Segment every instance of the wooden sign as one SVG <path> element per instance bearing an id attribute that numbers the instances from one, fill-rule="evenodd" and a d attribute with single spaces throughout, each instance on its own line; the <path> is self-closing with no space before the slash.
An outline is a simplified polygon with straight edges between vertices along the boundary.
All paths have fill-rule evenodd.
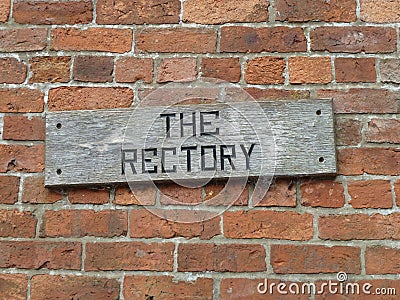
<path id="1" fill-rule="evenodd" d="M 333 122 L 332 104 L 331 100 L 301 101 L 243 102 L 227 104 L 176 105 L 168 107 L 143 107 L 135 109 L 127 109 L 57 112 L 48 113 L 46 120 L 46 161 L 45 182 L 46 186 L 76 185 L 96 185 L 168 180 L 181 180 L 262 176 L 296 176 L 332 174 L 336 173 L 336 161 Z"/>

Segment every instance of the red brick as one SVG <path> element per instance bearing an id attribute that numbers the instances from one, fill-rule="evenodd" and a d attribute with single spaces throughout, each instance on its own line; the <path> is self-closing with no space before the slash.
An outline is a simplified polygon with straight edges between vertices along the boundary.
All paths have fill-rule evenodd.
<path id="1" fill-rule="evenodd" d="M 104 189 L 89 189 L 79 188 L 81 189 L 70 190 L 68 194 L 68 198 L 71 204 L 105 204 L 109 202 L 110 198 L 110 193 L 108 190 Z"/>
<path id="2" fill-rule="evenodd" d="M 23 88 L 17 88 L 15 89 L 0 89 L 0 112 L 8 112 L 12 113 L 25 112 L 42 112 L 44 108 L 44 94 L 38 90 Z"/>
<path id="3" fill-rule="evenodd" d="M 328 57 L 290 57 L 289 60 L 289 75 L 291 84 L 314 83 L 320 83 L 324 84 L 332 82 L 332 76 L 331 59 Z"/>
<path id="4" fill-rule="evenodd" d="M 311 239 L 313 234 L 312 217 L 310 214 L 301 214 L 293 212 L 263 211 L 254 211 L 247 211 L 225 212 L 223 216 L 223 221 L 224 235 L 228 238 L 262 238 L 273 239 L 296 240 L 300 241 Z"/>
<path id="5" fill-rule="evenodd" d="M 133 1 L 127 0 L 120 0 L 116 1 L 108 0 L 99 0 L 97 3 L 97 24 L 160 24 L 179 23 L 179 19 L 181 5 L 179 0 L 137 0 Z"/>
<path id="6" fill-rule="evenodd" d="M 172 271 L 173 267 L 173 263 L 174 243 L 150 243 L 148 244 L 140 242 L 111 242 L 109 243 L 87 243 L 86 248 L 85 268 L 87 271 L 112 270 L 136 270 L 159 271 Z"/>
<path id="7" fill-rule="evenodd" d="M 332 0 L 328 1 L 310 0 L 303 1 L 289 0 L 279 0 L 275 2 L 275 19 L 278 21 L 301 22 L 315 21 L 338 22 L 352 22 L 356 21 L 356 1 L 352 0 Z"/>
<path id="8" fill-rule="evenodd" d="M 335 66 L 336 82 L 376 82 L 375 59 L 373 58 L 336 58 L 335 62 Z"/>
<path id="9" fill-rule="evenodd" d="M 288 300 L 309 300 L 309 295 L 304 294 L 300 294 L 294 295 L 289 293 L 287 294 L 281 294 L 277 292 L 277 288 L 278 284 L 286 284 L 286 291 L 288 291 L 289 286 L 292 284 L 298 284 L 299 288 L 303 285 L 301 283 L 290 281 L 285 281 L 276 279 L 264 278 L 255 279 L 245 278 L 225 278 L 221 280 L 220 289 L 220 300 L 242 299 L 261 300 L 266 299 L 275 300 L 279 300 L 283 299 Z M 266 293 L 264 294 L 258 292 L 258 287 L 261 289 L 270 287 Z M 264 286 L 267 279 L 267 287 Z M 260 283 L 262 285 L 259 287 Z"/>
<path id="10" fill-rule="evenodd" d="M 86 87 L 60 87 L 49 90 L 48 108 L 52 111 L 75 110 L 89 110 L 100 109 L 123 108 L 130 107 L 133 101 L 133 91 L 129 88 Z"/>
<path id="11" fill-rule="evenodd" d="M 24 274 L 0 274 L 0 284 L 1 292 L 3 299 L 25 300 L 27 295 L 28 289 L 28 276 Z"/>
<path id="12" fill-rule="evenodd" d="M 366 141 L 370 142 L 381 143 L 400 143 L 400 135 L 399 137 L 400 129 L 400 120 L 394 119 L 377 119 L 375 118 L 368 122 L 368 126 L 367 130 L 365 134 Z"/>
<path id="13" fill-rule="evenodd" d="M 197 278 L 191 281 L 177 281 L 173 276 L 148 276 L 135 275 L 131 276 L 126 276 L 124 280 L 123 293 L 125 300 L 148 299 L 161 299 L 166 300 L 185 299 L 208 300 L 213 299 L 213 280 L 209 278 Z"/>
<path id="14" fill-rule="evenodd" d="M 215 78 L 230 82 L 239 82 L 241 75 L 241 68 L 239 58 L 203 58 L 201 65 L 202 77 Z"/>
<path id="15" fill-rule="evenodd" d="M 400 213 L 394 213 L 390 215 L 375 214 L 370 216 L 365 214 L 343 215 L 331 215 L 319 217 L 319 236 L 321 239 L 340 240 L 367 240 L 400 239 L 400 229 L 397 227 L 400 220 Z"/>
<path id="16" fill-rule="evenodd" d="M 267 193 L 260 200 L 260 195 L 252 194 L 252 201 L 253 205 L 264 207 L 277 206 L 292 207 L 296 207 L 296 182 L 292 180 L 284 179 L 279 179 L 274 182 L 272 182 L 269 188 Z"/>
<path id="17" fill-rule="evenodd" d="M 317 273 L 333 273 L 343 271 L 350 273 L 360 274 L 361 269 L 360 254 L 360 248 L 355 247 L 339 246 L 306 245 L 271 245 L 271 264 L 275 273 L 280 274 L 287 274 L 304 273 L 308 274 Z"/>
<path id="18" fill-rule="evenodd" d="M 276 27 L 258 28 L 235 26 L 233 27 L 222 27 L 221 32 L 221 52 L 292 52 L 307 51 L 307 46 L 304 34 L 303 29 L 299 28 L 292 28 L 280 26 Z"/>
<path id="19" fill-rule="evenodd" d="M 15 58 L 0 58 L 0 83 L 6 83 L 15 84 L 22 83 L 25 81 L 27 74 L 27 68 L 24 62 L 19 61 Z"/>
<path id="20" fill-rule="evenodd" d="M 398 97 L 397 93 L 384 89 L 351 89 L 347 90 L 316 90 L 316 98 L 333 98 L 334 113 L 398 113 Z"/>
<path id="21" fill-rule="evenodd" d="M 398 274 L 400 271 L 400 249 L 381 246 L 367 247 L 365 255 L 366 265 L 366 274 Z"/>
<path id="22" fill-rule="evenodd" d="M 17 29 L 6 29 L 0 30 L 0 52 L 14 52 L 37 51 L 44 50 L 47 45 L 47 28 L 19 28 Z"/>
<path id="23" fill-rule="evenodd" d="M 266 254 L 263 246 L 256 244 L 251 245 L 235 244 L 223 244 L 219 245 L 213 244 L 180 244 L 178 248 L 178 271 L 188 272 L 205 271 L 228 272 L 250 272 L 265 271 L 266 269 L 265 258 Z"/>
<path id="24" fill-rule="evenodd" d="M 400 59 L 381 59 L 379 63 L 379 69 L 381 78 L 381 82 L 396 83 L 400 83 Z"/>
<path id="25" fill-rule="evenodd" d="M 137 32 L 135 36 L 135 52 L 160 52 L 183 53 L 216 53 L 217 33 L 214 29 L 182 28 L 176 28 L 172 29 L 164 28 L 160 29 L 150 28 L 145 28 Z"/>
<path id="26" fill-rule="evenodd" d="M 44 176 L 31 176 L 25 178 L 24 181 L 23 190 L 21 199 L 23 203 L 38 204 L 51 204 L 62 200 L 62 195 L 60 191 L 52 190 L 44 187 Z"/>
<path id="27" fill-rule="evenodd" d="M 206 195 L 205 202 L 206 205 L 220 206 L 224 206 L 228 207 L 231 205 L 236 205 L 238 206 L 243 205 L 247 206 L 249 198 L 249 191 L 247 181 L 240 179 L 230 179 L 228 186 L 228 181 L 220 182 L 222 181 L 213 181 L 206 185 L 205 190 Z"/>
<path id="28" fill-rule="evenodd" d="M 390 53 L 396 51 L 396 32 L 394 28 L 382 27 L 360 26 L 355 27 L 351 26 L 349 27 L 319 27 L 311 31 L 310 35 L 311 41 L 311 50 L 316 51 L 343 52 L 350 53 L 359 53 L 363 52 L 368 53 Z"/>
<path id="29" fill-rule="evenodd" d="M 45 120 L 41 117 L 34 117 L 30 118 L 25 116 L 13 115 L 4 116 L 3 139 L 6 140 L 29 140 L 33 141 L 38 140 L 45 140 Z"/>
<path id="30" fill-rule="evenodd" d="M 44 176 L 33 176 L 31 177 L 27 177 L 24 179 L 24 183 L 22 197 L 22 202 L 26 203 L 37 204 L 47 204 L 54 203 L 58 201 L 62 200 L 62 195 L 54 191 L 48 189 L 44 187 Z"/>
<path id="31" fill-rule="evenodd" d="M 220 96 L 220 89 L 216 88 L 203 87 L 203 88 L 192 89 L 190 95 L 188 92 L 182 93 L 185 100 L 181 101 L 185 104 L 214 104 L 218 103 Z M 226 93 L 224 101 L 228 102 L 232 102 L 255 101 L 251 96 L 246 93 L 244 89 L 238 86 L 235 86 L 229 83 L 224 89 L 224 93 Z M 215 79 L 202 79 L 206 82 L 214 83 L 215 84 L 222 83 L 222 81 Z M 188 98 L 187 93 L 194 99 L 186 99 Z M 175 103 L 172 101 L 176 99 L 170 99 L 171 103 Z"/>
<path id="32" fill-rule="evenodd" d="M 260 101 L 267 100 L 279 100 L 283 99 L 290 100 L 295 100 L 306 99 L 310 98 L 310 91 L 304 90 L 292 90 L 270 89 L 248 88 L 243 89 L 248 93 L 255 99 Z"/>
<path id="33" fill-rule="evenodd" d="M 236 23 L 245 22 L 243 23 L 268 22 L 268 9 L 269 5 L 268 1 L 258 0 L 251 0 L 243 2 L 234 2 L 227 0 L 221 0 L 217 1 L 213 0 L 188 0 L 183 3 L 183 21 L 188 23 L 209 24 Z"/>
<path id="34" fill-rule="evenodd" d="M 3 204 L 13 204 L 17 202 L 18 200 L 19 185 L 20 181 L 19 177 L 15 176 L 0 176 L 0 203 Z"/>
<path id="35" fill-rule="evenodd" d="M 304 180 L 301 185 L 301 204 L 305 206 L 317 207 L 321 207 L 336 208 L 343 207 L 345 203 L 344 188 L 340 182 L 336 182 L 332 180 Z"/>
<path id="36" fill-rule="evenodd" d="M 30 212 L 20 212 L 16 210 L 0 210 L 0 236 L 3 237 L 26 238 L 31 238 L 35 237 L 36 228 L 37 220 L 35 216 Z"/>
<path id="37" fill-rule="evenodd" d="M 43 216 L 43 219 L 40 236 L 45 237 L 83 237 L 88 236 L 107 237 L 126 236 L 127 230 L 127 212 L 119 210 L 104 210 L 96 212 L 92 210 L 62 210 L 58 211 L 46 211 Z"/>
<path id="38" fill-rule="evenodd" d="M 391 208 L 393 204 L 392 200 L 392 196 L 391 187 L 390 181 L 384 180 L 368 180 L 366 181 L 352 181 L 348 182 L 348 191 L 351 198 L 350 204 L 351 204 L 353 208 Z"/>
<path id="39" fill-rule="evenodd" d="M 100 28 L 89 28 L 85 30 L 74 28 L 57 28 L 51 30 L 51 50 L 84 51 L 101 51 L 121 53 L 128 52 L 132 49 L 132 29 Z"/>
<path id="40" fill-rule="evenodd" d="M 365 173 L 377 175 L 400 175 L 400 151 L 396 148 L 347 148 L 338 150 L 338 173 L 345 175 L 361 175 Z"/>
<path id="41" fill-rule="evenodd" d="M 155 237 L 165 238 L 184 237 L 190 239 L 198 236 L 201 239 L 209 239 L 221 233 L 219 228 L 220 216 L 213 219 L 202 222 L 194 223 L 181 223 L 170 221 L 160 216 L 163 216 L 163 211 L 149 211 L 145 209 L 131 211 L 130 218 L 130 229 L 131 237 L 136 238 L 157 238 Z"/>
<path id="42" fill-rule="evenodd" d="M 11 242 L 5 241 L 0 242 L 0 251 L 2 255 L 0 258 L 0 268 L 6 268 L 39 269 L 64 269 L 79 270 L 81 266 L 81 244 L 74 242 L 57 242 L 21 241 L 13 241 Z"/>
<path id="43" fill-rule="evenodd" d="M 382 0 L 378 1 L 370 0 L 360 0 L 360 17 L 362 21 L 374 23 L 391 23 L 400 22 L 400 0 Z"/>
<path id="44" fill-rule="evenodd" d="M 59 82 L 70 82 L 70 57 L 35 57 L 30 60 L 30 71 L 32 72 L 32 76 L 29 80 L 30 83 L 43 83 L 52 82 L 50 83 Z"/>
<path id="45" fill-rule="evenodd" d="M 345 118 L 336 117 L 335 122 L 335 130 L 336 144 L 340 146 L 346 145 L 347 146 L 351 146 L 358 145 L 362 140 L 362 132 L 361 134 L 362 126 L 362 122 L 357 120 Z"/>
<path id="46" fill-rule="evenodd" d="M 161 98 L 159 89 L 155 94 L 156 88 L 144 88 L 138 87 L 138 98 L 142 101 L 139 105 L 148 107 L 161 106 L 166 106 L 180 104 L 178 105 L 211 104 L 216 103 L 219 96 L 217 88 L 193 87 L 191 89 L 185 88 L 180 89 L 168 87 L 162 89 L 163 93 Z M 215 83 L 216 81 L 210 80 Z"/>
<path id="47" fill-rule="evenodd" d="M 110 56 L 78 56 L 74 59 L 73 70 L 73 79 L 77 81 L 90 82 L 110 82 L 113 80 L 114 62 L 114 58 Z"/>
<path id="48" fill-rule="evenodd" d="M 181 186 L 173 183 L 169 184 L 162 184 L 158 186 L 160 193 L 160 202 L 163 204 L 186 205 L 195 205 L 200 203 L 203 201 L 202 190 L 201 188 L 193 188 Z"/>
<path id="49" fill-rule="evenodd" d="M 118 187 L 116 189 L 114 202 L 112 203 L 119 205 L 154 205 L 156 200 L 156 195 L 157 191 L 156 188 L 151 185 L 142 184 L 139 186 L 134 186 L 133 191 L 128 187 L 124 186 Z"/>
<path id="50" fill-rule="evenodd" d="M 43 300 L 51 298 L 56 299 L 97 299 L 101 300 L 112 299 L 116 300 L 119 299 L 120 284 L 116 279 L 82 276 L 64 275 L 48 275 L 44 274 L 42 275 L 33 275 L 31 281 L 31 294 L 30 299 L 35 300 Z"/>
<path id="51" fill-rule="evenodd" d="M 284 58 L 274 57 L 260 57 L 251 60 L 247 62 L 245 73 L 245 79 L 247 83 L 256 84 L 280 84 L 284 83 L 284 71 L 286 67 L 286 63 Z"/>
<path id="52" fill-rule="evenodd" d="M 161 83 L 170 82 L 186 82 L 195 80 L 197 76 L 197 62 L 195 58 L 166 58 L 161 61 L 158 67 L 157 72 L 157 82 Z"/>
<path id="53" fill-rule="evenodd" d="M 146 83 L 151 83 L 153 80 L 153 59 L 149 58 L 140 58 L 128 57 L 118 58 L 116 65 L 115 77 L 117 82 L 122 82 L 133 83 L 137 81 L 142 81 Z"/>
<path id="54" fill-rule="evenodd" d="M 27 146 L 23 145 L 0 145 L 0 172 L 4 173 L 9 171 L 24 172 L 42 172 L 44 168 L 44 146 L 42 145 Z"/>
<path id="55" fill-rule="evenodd" d="M 396 202 L 397 206 L 400 206 L 400 180 L 396 180 L 394 184 L 396 198 Z"/>
<path id="56" fill-rule="evenodd" d="M 7 22 L 10 12 L 10 7 L 11 1 L 9 0 L 0 0 L 0 23 Z"/>
<path id="57" fill-rule="evenodd" d="M 75 24 L 90 23 L 92 20 L 93 10 L 91 1 L 71 1 L 63 2 L 45 1 L 41 2 L 28 0 L 21 0 L 14 3 L 13 8 L 13 17 L 16 23 L 29 24 Z"/>

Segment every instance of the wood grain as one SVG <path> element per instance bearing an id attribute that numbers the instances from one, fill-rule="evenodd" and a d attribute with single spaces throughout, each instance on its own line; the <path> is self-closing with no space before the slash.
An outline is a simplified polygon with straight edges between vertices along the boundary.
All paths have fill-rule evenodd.
<path id="1" fill-rule="evenodd" d="M 108 110 L 55 112 L 46 114 L 46 161 L 45 186 L 120 184 L 128 181 L 137 182 L 168 180 L 177 180 L 202 179 L 206 181 L 210 178 L 241 177 L 266 175 L 285 176 L 336 174 L 336 162 L 332 105 L 331 100 L 314 100 L 286 101 L 285 100 L 251 103 L 184 105 L 169 107 L 150 107 Z M 196 136 L 193 136 L 193 126 L 188 125 L 193 119 L 193 112 L 196 125 Z M 160 114 L 169 114 L 170 128 L 169 137 L 167 133 L 167 117 Z M 188 159 L 188 146 L 197 148 L 189 151 L 191 156 L 189 172 Z M 148 161 L 143 166 L 143 149 L 147 149 L 144 156 Z M 183 138 L 181 132 L 181 113 L 183 117 Z M 246 156 L 249 151 L 252 144 L 254 144 L 250 157 Z M 202 145 L 205 154 L 203 162 L 201 154 Z M 204 120 L 201 124 L 200 112 Z M 214 150 L 215 145 L 215 161 L 213 156 Z M 125 154 L 125 162 L 121 161 Z M 207 135 L 202 133 L 215 132 Z"/>

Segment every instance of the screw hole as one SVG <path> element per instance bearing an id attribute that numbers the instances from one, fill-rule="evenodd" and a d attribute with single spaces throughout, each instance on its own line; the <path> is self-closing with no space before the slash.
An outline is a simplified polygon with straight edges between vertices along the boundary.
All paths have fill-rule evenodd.
<path id="1" fill-rule="evenodd" d="M 62 173 L 62 170 L 61 169 L 57 169 L 56 173 L 59 175 L 63 174 Z"/>
<path id="2" fill-rule="evenodd" d="M 320 157 L 319 160 L 320 163 L 323 163 L 325 161 L 324 157 Z"/>
<path id="3" fill-rule="evenodd" d="M 61 129 L 62 125 L 61 123 L 57 123 L 56 126 L 57 129 Z"/>
<path id="4" fill-rule="evenodd" d="M 321 113 L 321 110 L 317 110 L 316 112 L 316 116 L 317 114 L 318 116 L 321 115 L 322 111 Z"/>

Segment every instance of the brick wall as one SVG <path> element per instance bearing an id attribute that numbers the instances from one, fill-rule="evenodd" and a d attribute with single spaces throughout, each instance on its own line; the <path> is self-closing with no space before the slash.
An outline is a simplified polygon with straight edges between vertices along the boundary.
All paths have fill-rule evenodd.
<path id="1" fill-rule="evenodd" d="M 400 0 L 248 0 L 244 1 L 222 0 L 70 0 L 60 1 L 0 0 L 0 299 L 265 299 L 257 291 L 257 284 L 267 277 L 272 282 L 316 282 L 335 278 L 338 271 L 347 272 L 351 281 L 372 283 L 375 287 L 395 287 L 400 294 L 400 151 L 400 119 L 398 115 L 398 95 L 400 79 L 399 38 Z M 135 101 L 140 101 L 143 91 L 176 80 L 196 81 L 204 76 L 220 78 L 239 85 L 259 100 L 284 99 L 333 98 L 339 172 L 336 178 L 314 179 L 304 178 L 278 179 L 256 209 L 248 210 L 247 205 L 251 192 L 251 184 L 231 209 L 215 219 L 199 224 L 175 224 L 156 217 L 140 206 L 127 187 L 50 190 L 44 188 L 45 113 L 51 111 L 129 107 Z M 189 190 L 173 185 L 161 185 L 162 192 L 189 203 L 202 201 L 222 188 L 217 184 L 211 184 L 201 189 Z M 339 299 L 337 295 L 301 295 L 285 297 L 276 293 L 268 299 Z M 352 296 L 345 299 L 397 299 L 396 296 Z M 157 195 L 149 190 L 146 204 L 154 205 Z"/>

